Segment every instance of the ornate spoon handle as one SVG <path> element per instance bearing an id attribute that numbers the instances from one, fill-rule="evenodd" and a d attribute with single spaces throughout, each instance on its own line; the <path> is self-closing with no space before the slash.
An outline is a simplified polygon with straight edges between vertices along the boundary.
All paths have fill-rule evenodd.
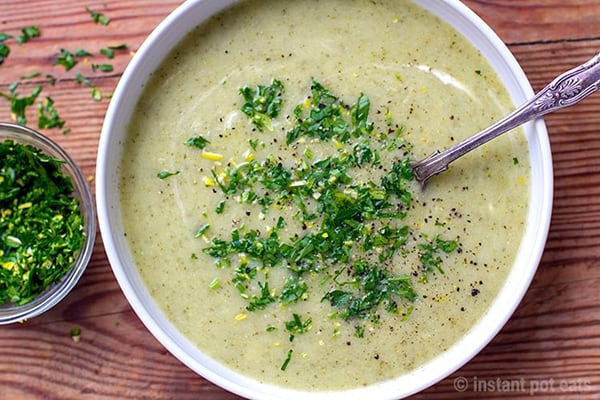
<path id="1" fill-rule="evenodd" d="M 438 150 L 426 158 L 412 164 L 413 173 L 417 181 L 424 185 L 429 178 L 448 169 L 448 164 L 492 139 L 526 122 L 565 107 L 571 106 L 596 91 L 600 89 L 600 52 L 585 63 L 560 75 L 530 100 L 520 107 L 502 119 L 487 128 L 459 143 L 443 151 Z"/>

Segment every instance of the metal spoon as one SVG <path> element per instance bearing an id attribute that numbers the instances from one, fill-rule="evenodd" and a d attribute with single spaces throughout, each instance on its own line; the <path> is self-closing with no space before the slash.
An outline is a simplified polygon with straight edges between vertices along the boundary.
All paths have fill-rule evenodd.
<path id="1" fill-rule="evenodd" d="M 585 63 L 560 75 L 530 100 L 502 119 L 487 128 L 457 144 L 443 151 L 437 150 L 425 159 L 411 163 L 414 177 L 424 187 L 426 183 L 431 177 L 448 169 L 448 165 L 453 161 L 494 138 L 526 122 L 565 107 L 571 106 L 596 91 L 600 89 L 600 52 Z"/>

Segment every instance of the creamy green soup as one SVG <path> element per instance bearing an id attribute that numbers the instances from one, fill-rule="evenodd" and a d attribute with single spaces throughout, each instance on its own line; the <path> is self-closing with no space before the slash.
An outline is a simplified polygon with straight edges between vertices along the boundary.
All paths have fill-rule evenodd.
<path id="1" fill-rule="evenodd" d="M 507 93 L 487 62 L 462 36 L 428 12 L 405 0 L 327 0 L 248 0 L 220 14 L 190 33 L 153 75 L 143 93 L 130 124 L 121 165 L 121 204 L 127 244 L 148 290 L 174 326 L 203 351 L 229 367 L 262 382 L 307 390 L 349 389 L 393 378 L 417 367 L 448 349 L 480 319 L 501 287 L 517 253 L 526 217 L 530 172 L 526 141 L 520 131 L 503 136 L 452 164 L 449 171 L 432 179 L 424 191 L 407 175 L 406 160 L 423 158 L 437 149 L 445 148 L 492 123 L 512 108 Z M 329 132 L 319 120 L 321 114 L 337 112 Z M 306 129 L 292 133 L 302 123 Z"/>

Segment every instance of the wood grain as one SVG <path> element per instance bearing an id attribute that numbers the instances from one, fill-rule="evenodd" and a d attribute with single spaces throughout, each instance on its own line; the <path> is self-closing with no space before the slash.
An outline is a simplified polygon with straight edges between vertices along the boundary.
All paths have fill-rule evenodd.
<path id="1" fill-rule="evenodd" d="M 555 191 L 552 224 L 542 261 L 531 287 L 518 309 L 495 339 L 472 360 L 451 376 L 412 398 L 417 399 L 585 399 L 600 398 L 600 254 L 600 94 L 573 107 L 546 117 L 554 161 Z M 0 327 L 0 399 L 169 399 L 232 399 L 237 397 L 199 377 L 167 352 L 146 329 L 131 309 L 119 288 L 110 269 L 101 241 L 98 236 L 92 259 L 81 281 L 67 298 L 47 314 L 21 324 Z M 56 130 L 43 131 L 66 148 L 92 182 L 95 171 L 96 149 L 108 100 L 93 102 L 88 88 L 76 82 L 74 73 L 81 70 L 89 77 L 89 63 L 103 60 L 96 55 L 70 72 L 51 64 L 61 48 L 85 48 L 96 53 L 101 47 L 126 43 L 129 50 L 116 54 L 113 73 L 93 73 L 91 78 L 103 93 L 111 94 L 131 56 L 154 27 L 181 2 L 173 0 L 106 0 L 102 2 L 70 0 L 0 0 L 0 32 L 17 34 L 22 27 L 36 24 L 42 29 L 42 36 L 24 46 L 12 46 L 10 56 L 0 68 L 0 92 L 24 74 L 41 71 L 42 75 L 36 82 L 21 85 L 18 92 L 29 93 L 35 84 L 44 84 L 43 96 L 51 96 L 71 132 L 65 135 Z M 600 50 L 600 0 L 465 0 L 466 4 L 488 23 L 509 46 L 537 91 L 558 74 L 584 61 Z M 93 25 L 84 7 L 103 12 L 111 18 L 110 26 Z M 10 120 L 7 102 L 0 98 L 0 120 Z M 74 325 L 82 328 L 81 340 L 75 343 L 68 333 Z M 44 76 L 47 72 L 59 79 L 55 86 L 47 85 Z M 458 391 L 456 385 L 462 379 L 468 384 L 465 391 Z"/>

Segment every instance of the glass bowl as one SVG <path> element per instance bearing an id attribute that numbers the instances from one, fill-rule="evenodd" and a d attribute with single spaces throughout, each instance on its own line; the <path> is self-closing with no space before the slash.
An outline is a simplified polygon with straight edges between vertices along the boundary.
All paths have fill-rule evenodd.
<path id="1" fill-rule="evenodd" d="M 74 188 L 73 196 L 79 199 L 80 207 L 84 222 L 85 240 L 72 266 L 58 282 L 51 285 L 31 301 L 22 305 L 18 305 L 11 303 L 0 304 L 0 324 L 7 324 L 23 321 L 42 314 L 56 305 L 72 290 L 82 275 L 90 259 L 92 253 L 96 229 L 94 205 L 88 185 L 81 171 L 67 153 L 59 146 L 51 140 L 39 133 L 29 128 L 10 123 L 0 122 L 0 143 L 9 140 L 19 143 L 32 145 L 46 154 L 63 161 L 62 171 L 65 175 L 70 177 Z"/>

